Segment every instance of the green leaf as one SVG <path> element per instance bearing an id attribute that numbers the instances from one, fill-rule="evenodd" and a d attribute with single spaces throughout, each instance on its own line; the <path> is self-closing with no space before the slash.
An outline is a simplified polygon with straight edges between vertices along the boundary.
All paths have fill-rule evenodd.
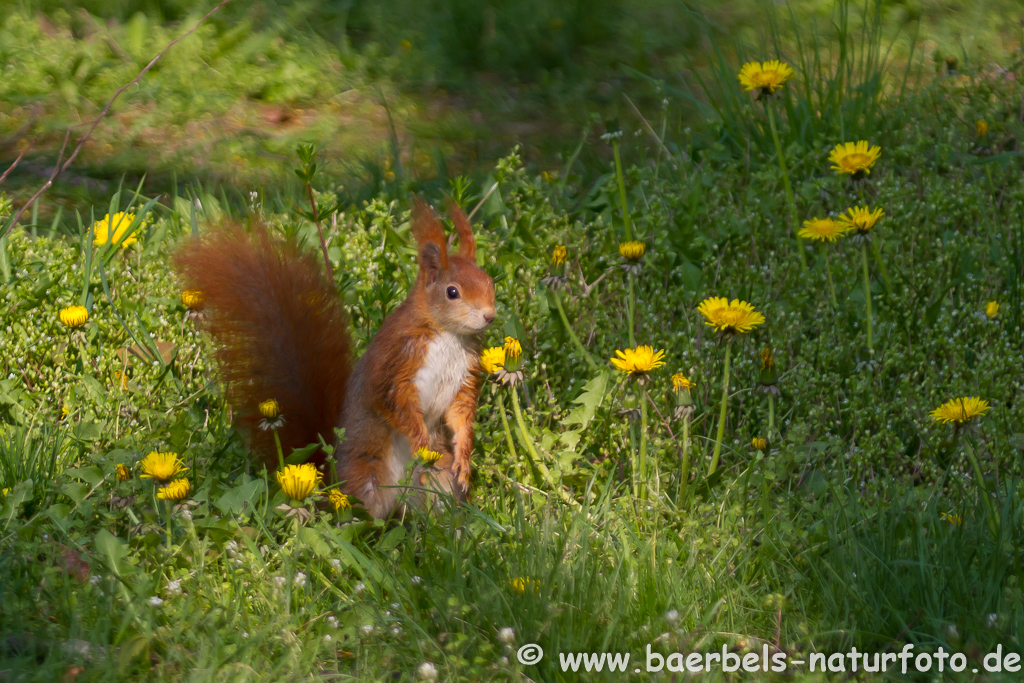
<path id="1" fill-rule="evenodd" d="M 105 529 L 101 529 L 94 538 L 94 548 L 99 556 L 118 577 L 133 573 L 136 569 L 125 560 L 130 552 L 125 541 L 115 536 Z"/>
<path id="2" fill-rule="evenodd" d="M 12 490 L 5 495 L 0 497 L 0 508 L 3 512 L 5 527 L 17 513 L 21 505 L 25 502 L 31 499 L 33 484 L 33 479 L 26 479 L 15 485 Z"/>
<path id="3" fill-rule="evenodd" d="M 237 514 L 245 510 L 254 508 L 264 489 L 262 479 L 254 479 L 233 488 L 221 496 L 218 500 L 214 501 L 214 505 L 225 514 Z"/>
<path id="4" fill-rule="evenodd" d="M 289 465 L 296 465 L 305 463 L 320 447 L 320 443 L 313 443 L 299 449 L 294 449 L 290 455 L 285 458 L 285 463 Z"/>
<path id="5" fill-rule="evenodd" d="M 333 557 L 331 549 L 317 530 L 313 528 L 304 526 L 299 528 L 299 539 L 313 551 L 316 556 L 323 558 L 329 558 Z"/>
<path id="6" fill-rule="evenodd" d="M 80 479 L 92 486 L 95 486 L 103 480 L 104 476 L 101 469 L 97 466 L 91 466 L 89 467 L 68 469 L 67 473 L 70 477 Z"/>
<path id="7" fill-rule="evenodd" d="M 406 534 L 405 528 L 401 526 L 396 526 L 388 531 L 382 538 L 378 547 L 381 552 L 388 552 L 393 549 L 405 538 Z"/>
<path id="8" fill-rule="evenodd" d="M 90 486 L 83 482 L 71 482 L 62 486 L 61 491 L 77 504 L 81 504 L 90 490 Z"/>
<path id="9" fill-rule="evenodd" d="M 584 391 L 572 402 L 577 405 L 563 421 L 565 425 L 579 424 L 581 430 L 590 423 L 607 392 L 609 377 L 607 371 L 602 371 L 584 385 Z"/>
<path id="10" fill-rule="evenodd" d="M 100 440 L 105 422 L 99 421 L 85 421 L 77 424 L 73 431 L 73 437 L 77 440 L 85 442 L 94 442 Z"/>
<path id="11" fill-rule="evenodd" d="M 58 503 L 51 506 L 47 509 L 46 514 L 58 528 L 65 532 L 69 529 L 70 525 L 68 518 L 70 511 L 70 507 L 66 504 L 62 503 Z"/>
<path id="12" fill-rule="evenodd" d="M 569 451 L 574 451 L 580 439 L 580 430 L 571 430 L 563 432 L 559 436 L 559 440 L 567 447 Z"/>

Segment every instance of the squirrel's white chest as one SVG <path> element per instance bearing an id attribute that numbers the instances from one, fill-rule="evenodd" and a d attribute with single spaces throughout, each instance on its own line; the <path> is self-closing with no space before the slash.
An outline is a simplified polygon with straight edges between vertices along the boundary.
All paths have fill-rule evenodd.
<path id="1" fill-rule="evenodd" d="M 442 331 L 429 342 L 423 363 L 415 377 L 415 383 L 418 390 L 420 405 L 427 428 L 433 431 L 455 398 L 459 390 L 469 376 L 471 355 L 459 336 Z"/>

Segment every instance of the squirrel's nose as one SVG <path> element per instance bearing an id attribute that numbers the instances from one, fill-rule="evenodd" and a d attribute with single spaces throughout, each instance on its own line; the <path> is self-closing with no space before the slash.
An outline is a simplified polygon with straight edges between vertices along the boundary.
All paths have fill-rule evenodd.
<path id="1" fill-rule="evenodd" d="M 496 317 L 496 309 L 492 307 L 483 311 L 482 317 L 488 325 L 494 321 Z"/>

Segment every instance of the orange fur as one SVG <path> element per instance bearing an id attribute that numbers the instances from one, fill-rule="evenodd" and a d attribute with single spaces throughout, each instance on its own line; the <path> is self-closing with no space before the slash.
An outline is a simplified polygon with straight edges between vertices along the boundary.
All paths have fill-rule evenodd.
<path id="1" fill-rule="evenodd" d="M 451 210 L 460 238 L 460 253 L 449 256 L 443 227 L 429 206 L 417 199 L 413 209 L 413 232 L 419 247 L 419 274 L 405 301 L 389 315 L 354 369 L 350 367 L 348 332 L 336 295 L 314 256 L 301 254 L 293 244 L 273 241 L 261 227 L 248 236 L 238 226 L 221 229 L 181 251 L 177 260 L 185 285 L 205 291 L 210 330 L 220 347 L 218 355 L 230 385 L 229 396 L 254 436 L 254 443 L 273 463 L 270 433 L 251 429 L 259 420 L 255 407 L 265 398 L 278 398 L 287 423 L 279 433 L 287 449 L 315 442 L 318 434 L 330 443 L 335 426 L 345 428 L 345 439 L 336 444 L 336 475 L 343 491 L 361 500 L 375 517 L 387 516 L 395 509 L 406 464 L 418 448 L 427 446 L 444 454 L 436 472 L 415 472 L 414 485 L 429 480 L 433 486 L 464 497 L 469 487 L 474 420 L 479 389 L 479 335 L 495 318 L 493 281 L 475 263 L 475 243 L 468 220 L 456 206 Z"/>
<path id="2" fill-rule="evenodd" d="M 294 244 L 271 238 L 264 227 L 258 226 L 249 234 L 238 225 L 227 225 L 189 242 L 176 254 L 176 263 L 185 287 L 205 293 L 205 327 L 218 342 L 217 356 L 228 387 L 228 397 L 239 422 L 252 434 L 253 447 L 270 466 L 278 462 L 272 433 L 257 428 L 262 418 L 258 411 L 259 402 L 272 398 L 278 400 L 285 423 L 278 432 L 286 456 L 293 450 L 317 442 L 320 434 L 328 444 L 334 440 L 333 428 L 341 411 L 351 369 L 350 344 L 346 318 L 333 286 L 315 257 L 300 252 Z M 315 459 L 322 463 L 322 452 Z"/>

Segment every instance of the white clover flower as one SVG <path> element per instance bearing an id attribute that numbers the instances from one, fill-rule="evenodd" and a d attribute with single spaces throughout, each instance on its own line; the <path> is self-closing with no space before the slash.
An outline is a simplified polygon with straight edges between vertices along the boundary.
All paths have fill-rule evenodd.
<path id="1" fill-rule="evenodd" d="M 434 664 L 430 662 L 422 662 L 417 670 L 417 674 L 420 679 L 426 681 L 436 681 L 438 677 L 438 671 Z"/>
<path id="2" fill-rule="evenodd" d="M 411 580 L 414 585 L 418 585 L 422 582 L 422 578 L 417 575 L 413 575 L 415 576 L 412 576 Z"/>
<path id="3" fill-rule="evenodd" d="M 371 624 L 366 624 L 361 627 L 362 632 L 367 635 L 372 634 L 374 630 L 374 626 Z"/>
<path id="4" fill-rule="evenodd" d="M 356 584 L 354 588 L 354 593 L 358 595 L 362 593 L 365 589 L 366 587 L 364 583 L 360 582 L 360 583 Z"/>
<path id="5" fill-rule="evenodd" d="M 333 615 L 328 615 L 325 620 L 329 627 L 336 630 L 339 626 L 339 622 L 337 618 Z"/>
<path id="6" fill-rule="evenodd" d="M 164 600 L 157 596 L 153 596 L 148 599 L 149 604 L 154 607 L 158 607 L 163 604 Z"/>
<path id="7" fill-rule="evenodd" d="M 505 627 L 500 629 L 498 633 L 498 639 L 503 643 L 511 645 L 515 640 L 515 633 L 513 629 L 509 627 Z"/>
<path id="8" fill-rule="evenodd" d="M 165 589 L 165 593 L 168 597 L 172 597 L 181 595 L 182 593 L 181 583 L 180 579 L 176 579 L 169 582 Z"/>
<path id="9" fill-rule="evenodd" d="M 297 587 L 303 587 L 306 583 L 307 576 L 302 572 L 297 572 L 294 577 L 294 582 Z"/>
<path id="10" fill-rule="evenodd" d="M 331 642 L 332 640 L 332 638 L 330 634 L 325 634 L 323 638 L 325 642 Z"/>
<path id="11" fill-rule="evenodd" d="M 286 582 L 286 578 L 283 576 L 274 576 L 273 581 L 275 585 L 278 589 L 282 589 Z"/>
<path id="12" fill-rule="evenodd" d="M 679 620 L 679 613 L 676 609 L 672 609 L 665 613 L 665 619 L 669 624 L 675 625 Z"/>
<path id="13" fill-rule="evenodd" d="M 331 567 L 335 571 L 340 571 L 342 566 L 340 559 L 336 558 L 331 558 L 329 562 Z"/>

